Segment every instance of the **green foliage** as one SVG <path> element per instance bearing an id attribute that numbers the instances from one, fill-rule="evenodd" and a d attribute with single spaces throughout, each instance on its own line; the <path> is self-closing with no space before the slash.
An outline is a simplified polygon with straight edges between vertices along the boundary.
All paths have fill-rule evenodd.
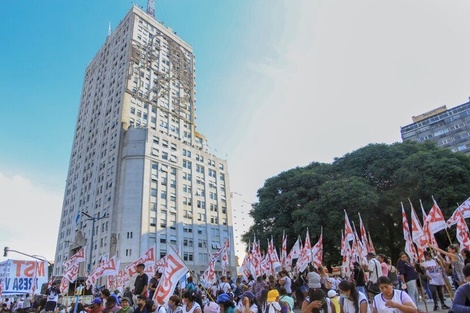
<path id="1" fill-rule="evenodd" d="M 330 265 L 339 264 L 341 259 L 339 254 L 341 231 L 344 227 L 344 211 L 346 211 L 352 223 L 359 229 L 358 212 L 371 236 L 377 252 L 388 254 L 395 261 L 404 247 L 401 219 L 401 201 L 404 205 L 410 221 L 409 198 L 421 219 L 420 198 L 427 213 L 432 205 L 433 195 L 447 219 L 459 203 L 463 202 L 470 194 L 470 157 L 441 148 L 430 142 L 423 143 L 407 142 L 389 145 L 383 144 L 372 144 L 336 159 L 332 164 L 312 163 L 305 167 L 299 167 L 283 172 L 276 176 L 268 179 L 258 191 L 259 202 L 253 205 L 251 213 L 255 223 L 243 237 L 244 242 L 249 242 L 255 236 L 264 248 L 272 235 L 276 246 L 280 246 L 283 232 L 288 236 L 288 251 L 300 234 L 303 241 L 308 228 L 312 245 L 317 241 L 323 226 L 324 263 Z"/>

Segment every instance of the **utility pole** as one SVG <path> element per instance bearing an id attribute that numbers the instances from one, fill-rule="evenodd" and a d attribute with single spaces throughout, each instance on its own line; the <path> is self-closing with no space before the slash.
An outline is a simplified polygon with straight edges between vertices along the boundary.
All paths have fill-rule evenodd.
<path id="1" fill-rule="evenodd" d="M 105 218 L 107 218 L 110 216 L 107 214 L 102 216 L 94 217 L 85 212 L 81 211 L 81 212 L 84 216 L 89 217 L 84 221 L 91 220 L 92 222 L 92 228 L 90 244 L 89 260 L 87 268 L 89 275 L 91 272 L 92 256 L 94 245 L 94 244 L 95 222 Z"/>

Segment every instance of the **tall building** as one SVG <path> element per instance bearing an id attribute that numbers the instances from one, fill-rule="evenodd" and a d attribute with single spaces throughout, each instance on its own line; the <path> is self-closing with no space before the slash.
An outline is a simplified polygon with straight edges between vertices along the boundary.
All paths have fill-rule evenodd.
<path id="1" fill-rule="evenodd" d="M 229 263 L 234 274 L 235 262 L 229 177 L 227 162 L 209 153 L 206 138 L 196 130 L 195 60 L 192 47 L 140 8 L 134 6 L 107 39 L 86 69 L 66 185 L 56 250 L 54 275 L 62 275 L 62 263 L 81 247 L 86 245 L 87 261 L 81 267 L 94 269 L 102 257 L 117 255 L 123 267 L 137 259 L 155 243 L 158 258 L 163 257 L 172 248 L 176 250 L 181 245 L 183 260 L 198 274 L 207 268 L 209 255 L 219 250 L 228 237 L 230 240 Z"/>
<path id="2" fill-rule="evenodd" d="M 412 117 L 413 123 L 407 126 L 401 127 L 401 136 L 403 141 L 407 141 L 411 140 L 421 142 L 429 140 L 435 141 L 437 145 L 454 151 L 459 151 L 470 155 L 470 102 L 468 102 L 450 109 L 445 106 L 443 106 L 417 116 Z"/>

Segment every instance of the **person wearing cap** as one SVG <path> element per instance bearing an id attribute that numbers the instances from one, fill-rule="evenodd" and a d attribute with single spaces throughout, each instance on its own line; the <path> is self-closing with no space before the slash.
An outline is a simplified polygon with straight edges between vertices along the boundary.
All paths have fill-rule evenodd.
<path id="1" fill-rule="evenodd" d="M 103 307 L 101 306 L 102 302 L 103 301 L 99 298 L 96 298 L 92 301 L 91 306 L 92 307 L 89 307 L 85 310 L 89 313 L 100 313 L 103 311 Z"/>
<path id="2" fill-rule="evenodd" d="M 216 300 L 216 303 L 219 304 L 220 310 L 221 313 L 234 313 L 235 311 L 235 305 L 231 298 L 230 298 L 228 294 L 222 293 L 221 295 L 220 293 Z"/>
<path id="3" fill-rule="evenodd" d="M 218 304 L 212 301 L 210 302 L 209 302 L 205 305 L 203 310 L 204 312 L 205 313 L 220 313 L 220 308 Z"/>
<path id="4" fill-rule="evenodd" d="M 281 307 L 278 301 L 279 297 L 279 293 L 277 289 L 272 289 L 268 291 L 266 301 L 265 308 L 263 308 L 263 312 L 268 313 L 280 313 L 281 309 Z"/>
<path id="5" fill-rule="evenodd" d="M 327 295 L 330 300 L 332 304 L 335 308 L 335 313 L 340 313 L 341 310 L 339 301 L 338 296 L 335 290 L 329 290 L 327 294 Z"/>
<path id="6" fill-rule="evenodd" d="M 127 297 L 123 297 L 121 300 L 121 309 L 120 309 L 115 313 L 133 313 L 134 311 L 132 307 L 130 305 L 130 299 Z"/>
<path id="7" fill-rule="evenodd" d="M 258 307 L 255 302 L 255 295 L 250 291 L 246 291 L 240 296 L 240 300 L 236 309 L 235 308 L 235 313 L 258 313 Z"/>
<path id="8" fill-rule="evenodd" d="M 105 307 L 103 311 L 103 313 L 116 313 L 121 307 L 117 304 L 116 299 L 116 298 L 109 296 L 105 303 Z"/>

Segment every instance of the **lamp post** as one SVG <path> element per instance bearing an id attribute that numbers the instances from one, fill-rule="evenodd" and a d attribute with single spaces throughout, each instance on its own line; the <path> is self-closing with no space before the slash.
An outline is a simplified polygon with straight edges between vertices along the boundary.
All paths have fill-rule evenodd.
<path id="1" fill-rule="evenodd" d="M 88 273 L 91 273 L 92 253 L 93 251 L 94 241 L 95 225 L 95 221 L 98 221 L 105 218 L 107 218 L 110 216 L 107 214 L 102 216 L 94 217 L 85 212 L 81 211 L 81 215 L 82 214 L 87 217 L 89 217 L 84 221 L 91 220 L 92 222 L 92 228 L 91 237 L 89 257 L 88 269 Z"/>

